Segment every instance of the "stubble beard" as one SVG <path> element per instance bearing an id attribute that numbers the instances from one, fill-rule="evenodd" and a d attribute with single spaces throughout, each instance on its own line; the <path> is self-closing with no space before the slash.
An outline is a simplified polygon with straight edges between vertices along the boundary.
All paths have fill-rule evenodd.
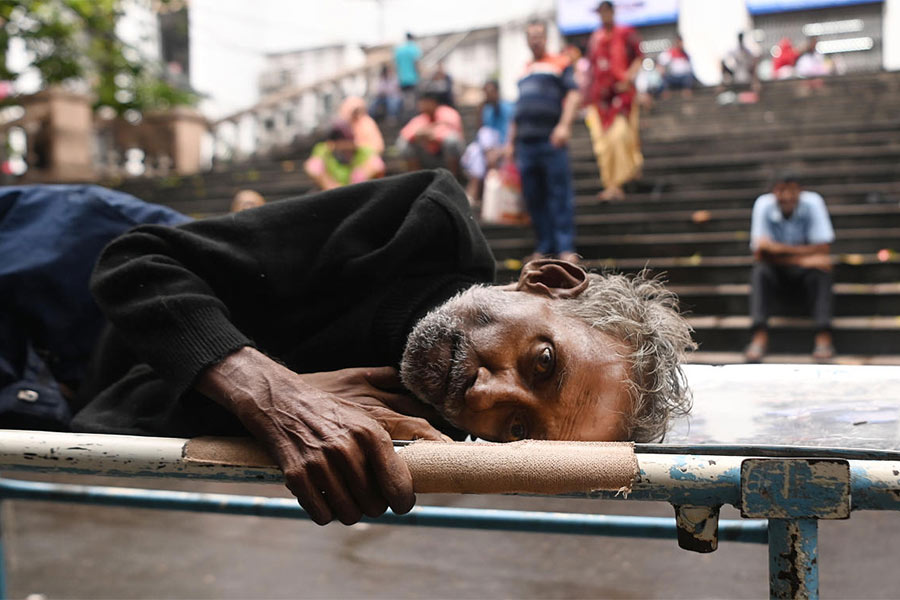
<path id="1" fill-rule="evenodd" d="M 455 298 L 431 311 L 417 323 L 408 337 L 401 363 L 400 373 L 403 384 L 420 399 L 436 408 L 447 420 L 454 424 L 462 409 L 462 394 L 465 378 L 463 370 L 469 354 L 470 343 L 453 303 Z"/>
<path id="2" fill-rule="evenodd" d="M 460 293 L 432 310 L 417 323 L 408 337 L 401 364 L 401 380 L 407 388 L 423 401 L 435 407 L 452 424 L 460 427 L 458 418 L 465 406 L 465 395 L 478 367 L 478 355 L 472 340 L 472 334 L 476 329 L 487 326 L 497 320 L 514 299 L 496 287 L 487 285 L 476 285 Z"/>

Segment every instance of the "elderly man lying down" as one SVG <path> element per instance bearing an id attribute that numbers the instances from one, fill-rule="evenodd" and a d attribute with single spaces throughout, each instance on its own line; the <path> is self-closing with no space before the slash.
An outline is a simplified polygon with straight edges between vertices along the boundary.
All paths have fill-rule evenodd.
<path id="1" fill-rule="evenodd" d="M 571 263 L 549 259 L 528 263 L 516 284 L 493 287 L 495 260 L 468 208 L 466 196 L 448 171 L 436 170 L 383 179 L 175 227 L 141 226 L 114 241 L 104 250 L 92 278 L 92 291 L 112 325 L 98 345 L 91 382 L 82 388 L 91 400 L 73 421 L 75 430 L 177 436 L 252 434 L 264 444 L 285 472 L 286 484 L 317 523 L 358 521 L 362 514 L 376 516 L 389 507 L 402 514 L 415 504 L 410 472 L 392 449 L 391 439 L 459 439 L 467 433 L 487 440 L 506 441 L 528 438 L 574 440 L 654 440 L 663 436 L 669 416 L 686 411 L 688 402 L 679 362 L 692 343 L 688 325 L 677 313 L 675 298 L 655 281 L 589 274 Z"/>

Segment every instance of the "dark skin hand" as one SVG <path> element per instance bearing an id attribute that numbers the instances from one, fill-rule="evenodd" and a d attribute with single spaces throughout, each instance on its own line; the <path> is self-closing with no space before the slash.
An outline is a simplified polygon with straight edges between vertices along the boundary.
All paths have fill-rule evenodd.
<path id="1" fill-rule="evenodd" d="M 394 452 L 392 439 L 448 439 L 428 423 L 437 416 L 414 399 L 399 391 L 397 371 L 388 367 L 348 369 L 329 373 L 297 374 L 254 349 L 245 347 L 203 372 L 195 385 L 200 392 L 221 404 L 240 419 L 244 426 L 265 446 L 284 472 L 286 485 L 316 524 L 324 525 L 336 518 L 344 524 L 357 523 L 363 515 L 377 517 L 389 507 L 399 515 L 408 512 L 415 503 L 412 478 L 405 462 Z"/>
<path id="2" fill-rule="evenodd" d="M 435 138 L 433 130 L 433 125 L 424 127 L 416 133 L 416 139 L 420 142 L 426 143 L 434 140 Z"/>
<path id="3" fill-rule="evenodd" d="M 784 244 L 762 237 L 757 243 L 754 258 L 759 261 L 768 261 L 776 264 L 800 266 L 806 268 L 815 268 L 825 271 L 831 270 L 830 251 L 830 244 L 790 245 Z"/>

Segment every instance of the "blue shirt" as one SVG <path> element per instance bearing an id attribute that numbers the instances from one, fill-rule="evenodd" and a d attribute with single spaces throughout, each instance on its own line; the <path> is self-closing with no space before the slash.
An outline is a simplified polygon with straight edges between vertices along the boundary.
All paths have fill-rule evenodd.
<path id="1" fill-rule="evenodd" d="M 525 72 L 518 82 L 519 97 L 515 107 L 516 141 L 527 142 L 539 142 L 549 140 L 550 134 L 558 123 L 562 114 L 563 101 L 568 92 L 578 88 L 574 78 L 574 73 L 568 58 L 561 55 L 547 55 L 540 59 L 527 64 Z"/>
<path id="2" fill-rule="evenodd" d="M 750 248 L 755 249 L 760 238 L 766 238 L 779 243 L 791 245 L 809 245 L 831 243 L 835 237 L 829 215 L 822 196 L 814 192 L 804 190 L 800 192 L 798 204 L 790 218 L 786 219 L 779 208 L 775 195 L 770 193 L 759 196 L 753 206 Z"/>
<path id="3" fill-rule="evenodd" d="M 500 135 L 500 142 L 505 144 L 509 125 L 514 113 L 514 105 L 510 102 L 501 100 L 497 105 L 485 104 L 482 110 L 482 125 L 497 130 Z"/>
<path id="4" fill-rule="evenodd" d="M 417 62 L 421 58 L 422 53 L 418 45 L 414 41 L 409 41 L 395 48 L 394 53 L 394 57 L 399 84 L 403 87 L 418 85 L 419 76 L 416 67 Z"/>

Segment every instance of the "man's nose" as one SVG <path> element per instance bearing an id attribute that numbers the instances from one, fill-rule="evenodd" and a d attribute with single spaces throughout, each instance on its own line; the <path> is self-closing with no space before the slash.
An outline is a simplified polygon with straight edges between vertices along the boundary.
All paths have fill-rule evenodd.
<path id="1" fill-rule="evenodd" d="M 465 402 L 468 409 L 475 412 L 490 410 L 498 404 L 509 403 L 525 404 L 529 402 L 530 394 L 522 385 L 514 371 L 508 370 L 493 372 L 487 368 L 482 366 L 478 370 L 474 384 L 468 389 L 465 395 Z"/>

